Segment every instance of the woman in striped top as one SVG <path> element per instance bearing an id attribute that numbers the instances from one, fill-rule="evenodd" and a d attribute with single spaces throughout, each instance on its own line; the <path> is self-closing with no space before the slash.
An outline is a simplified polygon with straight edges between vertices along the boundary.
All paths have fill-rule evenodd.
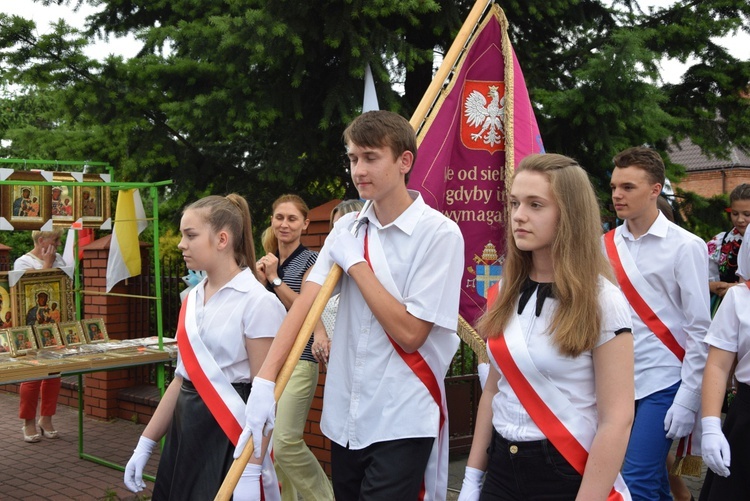
<path id="1" fill-rule="evenodd" d="M 273 438 L 277 474 L 282 486 L 282 501 L 297 501 L 297 492 L 306 500 L 333 500 L 333 491 L 329 480 L 315 457 L 305 443 L 303 437 L 304 427 L 318 381 L 318 362 L 327 362 L 330 345 L 322 323 L 318 322 L 285 390 L 278 402 Z M 274 201 L 271 225 L 263 234 L 263 246 L 266 253 L 257 263 L 256 268 L 261 279 L 279 298 L 288 310 L 298 296 L 307 274 L 317 259 L 317 252 L 311 251 L 301 244 L 301 235 L 309 224 L 307 204 L 297 195 L 286 194 Z"/>

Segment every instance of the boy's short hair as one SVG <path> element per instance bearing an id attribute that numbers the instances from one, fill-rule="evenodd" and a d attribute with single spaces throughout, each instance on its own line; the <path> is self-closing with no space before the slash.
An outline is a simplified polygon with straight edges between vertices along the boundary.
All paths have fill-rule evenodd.
<path id="1" fill-rule="evenodd" d="M 647 174 L 652 184 L 661 184 L 663 187 L 665 180 L 665 168 L 664 163 L 659 153 L 650 148 L 638 146 L 629 148 L 618 153 L 613 159 L 615 166 L 621 168 L 633 166 L 643 169 Z"/>
<path id="2" fill-rule="evenodd" d="M 393 112 L 382 110 L 377 110 L 364 113 L 353 120 L 344 131 L 343 136 L 344 143 L 352 143 L 362 147 L 378 148 L 387 147 L 391 149 L 394 159 L 406 151 L 410 151 L 413 156 L 412 167 L 416 161 L 417 151 L 416 133 L 410 123 L 403 117 Z M 408 181 L 409 173 L 406 173 L 406 180 Z"/>

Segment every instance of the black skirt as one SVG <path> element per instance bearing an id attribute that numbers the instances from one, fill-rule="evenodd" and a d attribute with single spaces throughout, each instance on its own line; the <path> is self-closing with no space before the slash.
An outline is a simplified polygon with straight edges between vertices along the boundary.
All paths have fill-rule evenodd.
<path id="1" fill-rule="evenodd" d="M 233 461 L 234 446 L 217 422 L 191 382 L 183 380 L 159 464 L 152 497 L 153 501 L 172 500 L 176 501 L 189 500 L 203 501 L 214 499 Z M 251 383 L 238 383 L 232 385 L 245 402 L 248 398 L 251 388 Z"/>
<path id="2" fill-rule="evenodd" d="M 740 383 L 735 397 L 728 411 L 722 430 L 730 446 L 731 458 L 729 478 L 718 476 L 708 469 L 700 495 L 700 501 L 722 501 L 747 499 L 750 492 L 750 386 Z"/>

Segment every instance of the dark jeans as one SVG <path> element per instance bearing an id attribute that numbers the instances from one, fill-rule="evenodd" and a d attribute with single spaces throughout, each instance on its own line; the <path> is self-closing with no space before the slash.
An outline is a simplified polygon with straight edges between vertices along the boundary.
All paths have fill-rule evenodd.
<path id="1" fill-rule="evenodd" d="M 487 472 L 479 501 L 501 500 L 508 501 L 574 500 L 578 492 L 583 477 L 574 469 L 548 440 L 524 442 L 515 442 L 507 441 L 493 429 L 493 439 L 488 452 L 489 456 Z"/>
<path id="2" fill-rule="evenodd" d="M 423 485 L 424 474 L 435 438 L 409 438 L 375 443 L 361 450 L 352 450 L 332 442 L 331 449 L 332 480 L 335 498 L 339 500 L 354 501 L 358 500 L 413 501 L 417 500 Z"/>

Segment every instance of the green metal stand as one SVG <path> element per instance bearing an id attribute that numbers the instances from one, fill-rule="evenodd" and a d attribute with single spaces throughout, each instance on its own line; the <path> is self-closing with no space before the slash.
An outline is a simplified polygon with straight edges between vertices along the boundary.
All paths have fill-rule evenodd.
<path id="1" fill-rule="evenodd" d="M 113 190 L 120 190 L 148 188 L 153 204 L 153 212 L 151 220 L 153 224 L 153 236 L 155 287 L 155 309 L 159 350 L 163 350 L 162 283 L 159 257 L 159 212 L 158 187 L 169 185 L 172 181 L 164 181 L 152 183 L 142 182 L 111 182 L 88 181 L 80 182 L 67 180 L 63 181 L 42 181 L 6 180 L 0 181 L 0 185 L 55 186 L 53 185 L 107 187 Z M 84 452 L 84 428 L 83 424 L 84 410 L 84 396 L 83 373 L 78 373 L 78 411 L 79 415 L 78 424 L 78 449 L 79 457 L 117 470 L 124 471 L 124 466 L 112 462 Z M 5 164 L 23 166 L 22 170 L 29 166 L 41 167 L 46 166 L 65 167 L 79 167 L 83 171 L 87 167 L 97 167 L 106 169 L 111 177 L 114 169 L 108 164 L 101 162 L 75 161 L 58 161 L 15 159 L 0 159 L 0 165 Z M 76 233 L 74 256 L 75 269 L 74 276 L 76 315 L 80 320 L 82 311 L 81 298 L 81 282 Z M 156 370 L 156 382 L 162 396 L 165 390 L 165 370 L 164 363 L 158 363 Z M 153 481 L 154 477 L 150 475 L 143 475 L 146 479 Z"/>

